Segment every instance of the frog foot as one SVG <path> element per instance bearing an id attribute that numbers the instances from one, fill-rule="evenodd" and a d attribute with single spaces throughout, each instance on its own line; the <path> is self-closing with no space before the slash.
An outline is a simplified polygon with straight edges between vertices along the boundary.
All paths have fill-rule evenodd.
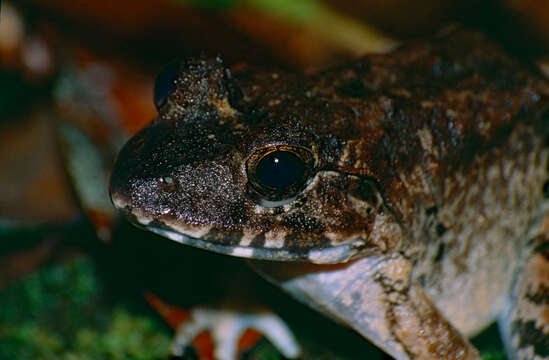
<path id="1" fill-rule="evenodd" d="M 219 360 L 231 360 L 236 359 L 239 352 L 239 347 L 243 342 L 243 335 L 247 334 L 248 339 L 253 338 L 260 339 L 247 330 L 253 329 L 258 331 L 266 337 L 286 358 L 297 358 L 300 353 L 300 348 L 291 331 L 283 321 L 275 314 L 266 310 L 251 312 L 246 312 L 230 309 L 220 309 L 197 307 L 190 310 L 190 319 L 179 326 L 172 347 L 172 353 L 176 356 L 182 356 L 184 351 L 194 344 L 197 337 L 206 331 L 210 333 L 214 348 L 213 353 L 213 358 Z"/>
<path id="2" fill-rule="evenodd" d="M 263 334 L 278 350 L 286 358 L 297 358 L 300 353 L 300 348 L 294 336 L 282 319 L 272 312 L 266 309 L 245 311 L 227 308 L 195 307 L 188 311 L 179 307 L 165 303 L 150 292 L 145 292 L 145 299 L 164 319 L 176 332 L 172 347 L 172 354 L 176 357 L 181 357 L 190 349 L 194 349 L 201 359 L 232 360 L 237 358 L 238 353 L 254 346 Z"/>

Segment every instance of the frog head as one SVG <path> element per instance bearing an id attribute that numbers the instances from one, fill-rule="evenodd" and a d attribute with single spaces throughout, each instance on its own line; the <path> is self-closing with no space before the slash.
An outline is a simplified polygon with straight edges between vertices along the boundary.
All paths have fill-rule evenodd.
<path id="1" fill-rule="evenodd" d="M 353 113 L 348 107 L 322 94 L 313 78 L 278 71 L 270 72 L 243 70 L 234 77 L 219 58 L 202 57 L 178 63 L 168 81 L 166 96 L 157 96 L 158 116 L 123 147 L 112 172 L 110 189 L 112 201 L 134 224 L 181 243 L 230 255 L 258 259 L 323 263 L 339 263 L 368 254 L 383 252 L 397 247 L 402 231 L 397 216 L 384 198 L 382 187 L 374 172 L 358 153 L 364 145 L 367 124 L 355 122 Z"/>

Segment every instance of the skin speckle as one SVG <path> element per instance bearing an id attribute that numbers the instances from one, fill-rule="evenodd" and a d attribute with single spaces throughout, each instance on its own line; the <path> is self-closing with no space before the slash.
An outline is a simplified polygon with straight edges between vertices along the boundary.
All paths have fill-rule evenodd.
<path id="1" fill-rule="evenodd" d="M 455 110 L 451 109 L 447 109 L 446 112 L 446 116 L 451 119 L 457 117 L 457 112 Z"/>
<path id="2" fill-rule="evenodd" d="M 429 153 L 433 154 L 437 153 L 433 147 L 433 137 L 431 132 L 427 129 L 420 129 L 422 130 L 418 130 L 418 136 L 420 140 L 421 144 L 421 145 L 425 151 Z"/>
<path id="3" fill-rule="evenodd" d="M 547 129 L 540 116 L 549 108 L 548 86 L 538 75 L 503 53 L 502 49 L 475 33 L 460 31 L 429 43 L 417 43 L 397 49 L 393 54 L 370 56 L 351 64 L 311 75 L 261 71 L 250 67 L 232 75 L 218 58 L 189 59 L 181 64 L 179 79 L 156 120 L 129 141 L 120 154 L 111 179 L 112 202 L 133 221 L 167 237 L 186 244 L 236 256 L 285 261 L 265 266 L 264 272 L 274 279 L 279 276 L 279 285 L 337 320 L 348 324 L 396 359 L 479 359 L 478 353 L 466 338 L 476 333 L 500 315 L 509 353 L 521 360 L 539 350 L 511 324 L 528 324 L 528 334 L 549 324 L 546 306 L 536 300 L 545 285 L 545 255 L 529 255 L 529 238 L 547 242 L 549 203 L 544 198 L 548 164 Z M 311 154 L 299 188 L 270 189 L 269 199 L 248 180 L 247 163 L 268 149 L 281 146 Z M 171 178 L 173 186 L 157 180 Z"/>
<path id="4" fill-rule="evenodd" d="M 265 211 L 265 208 L 264 207 L 259 205 L 255 205 L 254 208 L 254 213 L 259 214 Z"/>

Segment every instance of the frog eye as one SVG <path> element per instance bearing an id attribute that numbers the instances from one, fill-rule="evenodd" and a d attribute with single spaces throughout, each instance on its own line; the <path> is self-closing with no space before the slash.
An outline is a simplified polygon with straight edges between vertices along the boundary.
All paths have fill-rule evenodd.
<path id="1" fill-rule="evenodd" d="M 157 77 L 155 81 L 154 88 L 154 102 L 157 109 L 159 109 L 165 102 L 169 94 L 173 88 L 176 82 L 179 71 L 180 65 L 179 61 L 174 61 L 164 67 L 164 68 Z"/>
<path id="2" fill-rule="evenodd" d="M 249 182 L 252 192 L 262 205 L 267 206 L 279 206 L 294 200 L 298 193 L 303 187 L 312 171 L 312 162 L 313 156 L 309 151 L 302 148 L 282 146 L 266 149 L 260 150 L 250 157 L 247 168 Z"/>
<path id="3" fill-rule="evenodd" d="M 262 185 L 279 190 L 283 189 L 293 184 L 303 177 L 305 170 L 305 164 L 299 157 L 288 151 L 275 151 L 266 155 L 259 161 L 255 170 L 255 177 Z"/>

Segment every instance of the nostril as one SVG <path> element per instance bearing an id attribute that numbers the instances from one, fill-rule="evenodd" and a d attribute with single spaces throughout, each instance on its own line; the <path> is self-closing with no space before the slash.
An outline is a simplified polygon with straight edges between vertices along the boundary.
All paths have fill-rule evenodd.
<path id="1" fill-rule="evenodd" d="M 549 198 L 549 180 L 548 180 L 543 184 L 543 188 L 542 189 L 544 198 Z"/>
<path id="2" fill-rule="evenodd" d="M 172 191 L 176 190 L 178 186 L 178 184 L 177 179 L 174 178 L 170 176 L 164 176 L 159 179 L 159 186 L 165 190 Z"/>

